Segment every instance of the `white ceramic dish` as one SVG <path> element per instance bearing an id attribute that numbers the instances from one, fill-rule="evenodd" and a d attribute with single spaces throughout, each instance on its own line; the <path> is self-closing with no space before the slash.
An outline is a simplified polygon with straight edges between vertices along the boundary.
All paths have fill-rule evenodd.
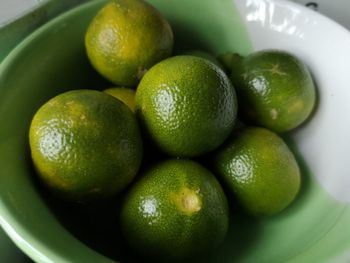
<path id="1" fill-rule="evenodd" d="M 347 0 L 331 0 L 333 1 L 325 0 L 312 0 L 314 1 L 306 0 L 291 0 L 293 1 L 304 5 L 329 17 L 336 21 L 347 28 L 350 29 L 350 17 L 349 19 L 350 2 Z"/>

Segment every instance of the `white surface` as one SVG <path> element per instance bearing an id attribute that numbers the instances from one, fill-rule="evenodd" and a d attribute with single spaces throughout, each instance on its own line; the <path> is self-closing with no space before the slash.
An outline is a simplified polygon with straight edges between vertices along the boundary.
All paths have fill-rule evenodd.
<path id="1" fill-rule="evenodd" d="M 40 0 L 0 0 L 0 25 L 4 24 L 18 16 L 37 5 Z"/>
<path id="2" fill-rule="evenodd" d="M 350 8 L 350 1 L 348 0 L 315 0 L 311 1 L 307 0 L 292 0 L 295 2 L 305 5 L 310 6 L 308 7 L 313 8 L 319 12 L 328 16 L 349 29 L 350 29 L 350 18 L 349 14 Z"/>
<path id="3" fill-rule="evenodd" d="M 350 79 L 350 33 L 333 21 L 306 8 L 301 8 L 297 4 L 285 5 L 283 0 L 278 1 L 268 0 L 263 1 L 255 0 L 237 1 L 241 14 L 246 17 L 249 34 L 253 42 L 253 46 L 257 50 L 269 48 L 275 48 L 287 50 L 301 58 L 309 66 L 317 84 L 318 92 L 318 105 L 314 115 L 309 122 L 293 134 L 300 151 L 312 173 L 317 179 L 326 191 L 339 201 L 350 202 L 350 190 L 349 148 L 350 120 L 348 114 L 350 110 L 350 91 L 349 87 Z"/>

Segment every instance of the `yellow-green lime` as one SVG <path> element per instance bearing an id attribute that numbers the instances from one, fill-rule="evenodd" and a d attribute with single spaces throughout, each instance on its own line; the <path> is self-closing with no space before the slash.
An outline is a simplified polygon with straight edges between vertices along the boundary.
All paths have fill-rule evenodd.
<path id="1" fill-rule="evenodd" d="M 135 112 L 136 108 L 135 99 L 135 90 L 129 88 L 119 87 L 112 87 L 114 88 L 109 88 L 103 91 L 106 93 L 118 99 L 128 106 L 132 112 Z"/>
<path id="2" fill-rule="evenodd" d="M 62 198 L 73 201 L 87 201 L 111 196 L 123 190 L 132 180 L 138 171 L 142 157 L 142 143 L 139 129 L 135 116 L 128 107 L 118 100 L 102 92 L 90 90 L 76 90 L 63 93 L 49 100 L 37 111 L 32 120 L 29 133 L 31 155 L 39 177 L 46 186 Z"/>
<path id="3" fill-rule="evenodd" d="M 148 3 L 142 0 L 114 0 L 107 3 L 92 20 L 87 30 L 85 37 L 85 44 L 88 56 L 92 64 L 99 73 L 117 85 L 131 87 L 136 85 L 144 74 L 152 65 L 165 58 L 171 55 L 173 44 L 173 35 L 172 30 L 169 24 L 161 14 L 152 6 Z"/>
<path id="4" fill-rule="evenodd" d="M 283 140 L 276 134 L 264 128 L 252 127 L 248 127 L 235 132 L 221 148 L 214 154 L 214 164 L 217 173 L 247 212 L 253 215 L 270 215 L 278 213 L 284 209 L 295 199 L 300 187 L 300 172 L 299 167 L 293 154 Z"/>
<path id="5" fill-rule="evenodd" d="M 231 79 L 236 89 L 239 103 L 239 112 L 248 120 L 253 124 L 265 127 L 276 132 L 285 132 L 295 128 L 304 122 L 310 115 L 314 107 L 316 98 L 314 82 L 310 73 L 305 63 L 293 55 L 284 51 L 276 50 L 263 50 L 251 54 L 245 57 L 241 57 L 237 55 L 230 57 L 232 69 Z"/>
<path id="6" fill-rule="evenodd" d="M 151 168 L 133 185 L 128 193 L 122 206 L 121 217 L 121 228 L 128 243 L 136 252 L 152 261 L 163 262 L 183 262 L 190 259 L 198 262 L 217 247 L 224 239 L 228 229 L 229 215 L 227 200 L 221 187 L 214 175 L 202 166 L 193 161 L 175 159 L 162 162 Z"/>
<path id="7" fill-rule="evenodd" d="M 137 114 L 149 136 L 157 146 L 169 155 L 190 157 L 204 154 L 217 148 L 227 137 L 233 128 L 235 123 L 237 107 L 235 91 L 225 73 L 217 66 L 208 60 L 193 56 L 175 56 L 162 61 L 151 68 L 142 79 L 136 90 L 136 102 Z"/>

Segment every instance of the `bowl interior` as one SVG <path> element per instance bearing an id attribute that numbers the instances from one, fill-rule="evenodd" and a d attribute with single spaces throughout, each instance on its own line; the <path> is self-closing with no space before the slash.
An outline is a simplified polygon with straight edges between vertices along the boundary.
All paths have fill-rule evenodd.
<path id="1" fill-rule="evenodd" d="M 315 13 L 283 2 L 269 0 L 253 1 L 242 1 L 180 0 L 174 1 L 150 0 L 172 24 L 175 36 L 175 51 L 180 54 L 182 50 L 203 49 L 216 54 L 232 51 L 245 55 L 255 49 L 270 47 L 279 47 L 295 52 L 309 64 L 319 88 L 319 104 L 314 116 L 317 121 L 312 121 L 285 138 L 297 156 L 302 170 L 302 188 L 297 200 L 287 209 L 275 217 L 254 219 L 233 211 L 227 240 L 212 256 L 208 261 L 217 262 L 272 262 L 276 262 L 325 259 L 331 259 L 346 252 L 350 244 L 348 239 L 349 231 L 343 231 L 350 214 L 347 203 L 339 201 L 327 192 L 315 173 L 324 160 L 319 153 L 325 148 L 321 141 L 327 139 L 325 134 L 318 135 L 318 140 L 313 139 L 313 132 L 328 125 L 322 116 L 329 113 L 323 109 L 329 103 L 325 83 L 329 84 L 330 76 L 325 77 L 327 68 L 322 67 L 329 61 L 315 52 L 311 52 L 316 37 L 310 28 L 316 24 L 321 28 L 326 26 L 329 33 L 316 41 L 325 41 L 330 38 L 349 43 L 350 36 L 344 33 L 341 27 Z M 85 30 L 90 20 L 105 1 L 92 1 L 60 16 L 35 32 L 19 45 L 0 65 L 0 117 L 1 121 L 0 138 L 0 223 L 18 246 L 34 259 L 41 262 L 111 262 L 125 257 L 116 228 L 108 229 L 117 219 L 117 205 L 114 213 L 108 215 L 106 211 L 110 204 L 99 207 L 84 209 L 62 204 L 50 199 L 35 181 L 28 149 L 28 130 L 31 118 L 37 109 L 51 97 L 67 90 L 83 88 L 100 89 L 111 85 L 97 74 L 90 65 L 86 57 L 83 42 Z M 280 7 L 279 13 L 291 14 L 291 7 L 298 11 L 293 20 L 286 21 L 298 34 L 287 34 L 282 30 L 276 29 L 274 21 L 266 18 L 263 22 L 255 18 L 264 13 L 268 15 L 271 9 L 258 9 L 264 6 Z M 331 70 L 344 72 L 343 65 L 334 63 Z M 341 79 L 340 84 L 349 83 L 349 76 Z M 344 59 L 339 51 L 333 60 Z M 335 87 L 332 94 L 339 94 L 339 90 Z M 98 243 L 104 239 L 106 243 L 102 246 Z M 342 105 L 342 111 L 349 107 Z M 90 229 L 95 234 L 91 238 Z"/>

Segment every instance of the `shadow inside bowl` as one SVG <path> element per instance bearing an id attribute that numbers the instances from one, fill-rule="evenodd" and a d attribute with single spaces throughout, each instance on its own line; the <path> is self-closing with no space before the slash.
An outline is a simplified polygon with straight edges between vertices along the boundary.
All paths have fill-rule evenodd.
<path id="1" fill-rule="evenodd" d="M 28 171 L 30 171 L 33 184 L 42 200 L 44 201 L 48 208 L 62 226 L 71 234 L 80 241 L 92 249 L 105 256 L 117 262 L 122 262 L 135 263 L 139 261 L 125 244 L 123 239 L 119 223 L 119 216 L 122 200 L 126 190 L 120 194 L 110 199 L 88 203 L 73 203 L 62 200 L 52 194 L 40 180 L 36 173 L 33 163 L 30 157 L 30 151 L 28 146 L 26 162 Z"/>

